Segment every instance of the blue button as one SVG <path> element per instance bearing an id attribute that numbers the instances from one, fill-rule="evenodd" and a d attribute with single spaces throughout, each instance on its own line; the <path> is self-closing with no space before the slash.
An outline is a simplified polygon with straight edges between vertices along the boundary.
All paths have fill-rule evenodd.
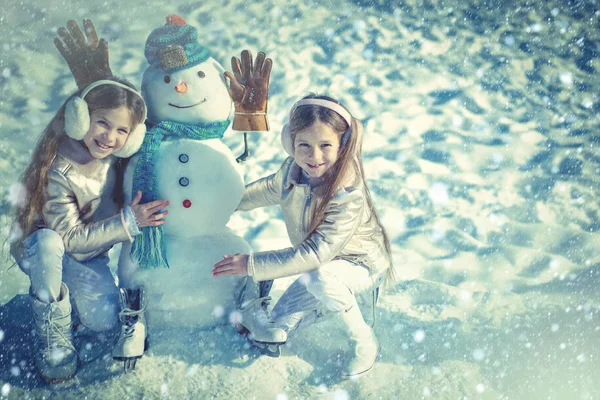
<path id="1" fill-rule="evenodd" d="M 189 185 L 189 179 L 185 177 L 182 177 L 181 179 L 180 177 L 179 184 L 184 187 Z"/>
<path id="2" fill-rule="evenodd" d="M 182 163 L 187 163 L 189 160 L 189 156 L 186 154 L 180 154 L 179 157 L 179 161 Z"/>

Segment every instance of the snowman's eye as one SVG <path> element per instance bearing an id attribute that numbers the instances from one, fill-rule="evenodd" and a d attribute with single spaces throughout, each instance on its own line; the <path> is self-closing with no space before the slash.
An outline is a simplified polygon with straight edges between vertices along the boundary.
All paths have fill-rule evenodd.
<path id="1" fill-rule="evenodd" d="M 204 78 L 205 77 L 205 73 L 202 71 L 198 71 L 197 75 L 201 78 Z"/>
<path id="2" fill-rule="evenodd" d="M 169 76 L 164 76 L 164 82 L 168 84 L 169 82 L 170 84 L 171 80 Z"/>

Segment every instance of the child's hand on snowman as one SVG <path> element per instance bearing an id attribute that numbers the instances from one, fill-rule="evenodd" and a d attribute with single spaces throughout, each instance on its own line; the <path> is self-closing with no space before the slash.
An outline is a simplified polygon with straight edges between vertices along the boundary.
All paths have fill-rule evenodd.
<path id="1" fill-rule="evenodd" d="M 158 226 L 163 224 L 166 222 L 165 217 L 168 214 L 168 210 L 162 210 L 171 203 L 167 200 L 155 200 L 147 203 L 141 204 L 140 203 L 142 196 L 142 192 L 138 191 L 135 197 L 130 204 L 135 217 L 139 229 L 140 228 L 151 226 Z"/>
<path id="2" fill-rule="evenodd" d="M 213 268 L 212 273 L 214 277 L 223 276 L 241 275 L 242 276 L 248 275 L 248 262 L 249 256 L 246 254 L 238 253 L 234 255 L 225 255 L 222 260 L 215 264 Z"/>

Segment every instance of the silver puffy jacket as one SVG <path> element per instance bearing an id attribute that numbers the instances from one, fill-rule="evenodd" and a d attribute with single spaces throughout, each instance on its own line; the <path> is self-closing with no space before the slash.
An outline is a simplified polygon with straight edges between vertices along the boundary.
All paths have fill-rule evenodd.
<path id="1" fill-rule="evenodd" d="M 315 189 L 306 184 L 300 183 L 301 170 L 292 157 L 288 157 L 277 172 L 247 185 L 245 193 L 238 207 L 239 210 L 249 210 L 270 205 L 281 205 L 288 234 L 293 247 L 278 250 L 253 253 L 249 259 L 249 272 L 256 282 L 284 277 L 314 270 L 334 259 L 345 259 L 362 264 L 369 268 L 371 274 L 380 273 L 391 267 L 391 259 L 385 248 L 382 231 L 368 208 L 362 184 L 338 190 L 326 209 L 324 220 L 314 232 L 307 238 L 307 232 L 309 227 Z"/>
<path id="2" fill-rule="evenodd" d="M 48 173 L 48 181 L 46 189 L 46 201 L 36 223 L 37 228 L 47 228 L 57 231 L 63 238 L 66 252 L 79 261 L 85 261 L 100 255 L 106 255 L 113 245 L 121 242 L 133 240 L 122 210 L 119 210 L 112 197 L 115 180 L 115 157 L 109 156 L 103 159 L 94 159 L 80 141 L 64 137 L 59 144 L 56 157 Z"/>

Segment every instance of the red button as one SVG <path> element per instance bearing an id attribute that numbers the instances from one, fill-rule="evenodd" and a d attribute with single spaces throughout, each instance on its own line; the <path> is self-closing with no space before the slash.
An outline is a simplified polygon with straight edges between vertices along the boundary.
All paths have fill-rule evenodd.
<path id="1" fill-rule="evenodd" d="M 183 207 L 186 208 L 190 208 L 192 204 L 191 201 L 186 199 L 186 200 L 183 201 Z"/>

